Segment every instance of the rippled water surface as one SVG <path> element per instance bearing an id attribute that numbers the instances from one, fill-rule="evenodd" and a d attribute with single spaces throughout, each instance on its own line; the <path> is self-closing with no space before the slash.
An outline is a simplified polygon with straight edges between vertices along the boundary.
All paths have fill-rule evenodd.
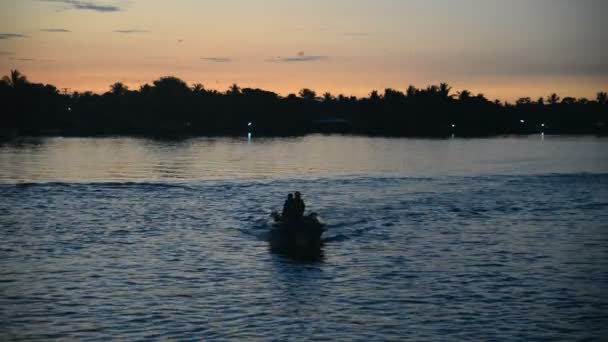
<path id="1" fill-rule="evenodd" d="M 122 138 L 80 139 L 30 139 L 0 146 L 0 340 L 108 339 L 245 340 L 506 340 L 606 340 L 608 332 L 608 140 L 599 138 L 539 137 L 458 140 L 390 139 L 332 136 L 279 139 L 195 139 L 174 141 Z M 319 213 L 327 225 L 322 247 L 304 255 L 277 251 L 271 244 L 268 212 L 280 206 L 287 191 L 301 190 L 309 208 Z"/>

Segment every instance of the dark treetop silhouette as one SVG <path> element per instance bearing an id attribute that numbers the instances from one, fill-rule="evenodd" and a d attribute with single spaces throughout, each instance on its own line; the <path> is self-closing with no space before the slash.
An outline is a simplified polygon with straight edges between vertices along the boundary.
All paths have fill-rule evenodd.
<path id="1" fill-rule="evenodd" d="M 608 95 L 601 91 L 594 100 L 566 97 L 562 99 L 556 94 L 534 101 L 529 98 L 521 98 L 514 104 L 488 101 L 483 94 L 475 95 L 466 90 L 450 95 L 451 87 L 444 83 L 421 89 L 410 86 L 405 93 L 394 89 L 385 89 L 383 94 L 373 90 L 367 98 L 336 96 L 326 93 L 320 98 L 312 89 L 302 89 L 298 95 L 293 94 L 283 97 L 270 91 L 232 86 L 224 93 L 206 89 L 199 83 L 190 87 L 177 77 L 163 77 L 134 91 L 121 83 L 112 84 L 109 92 L 99 95 L 92 92 L 61 94 L 55 86 L 32 83 L 16 69 L 0 80 L 0 98 L 2 106 L 0 137 L 49 135 L 80 136 L 105 135 L 241 135 L 253 129 L 257 135 L 297 135 L 318 132 L 402 136 L 476 136 L 506 134 L 527 134 L 536 132 L 574 134 L 608 134 Z"/>

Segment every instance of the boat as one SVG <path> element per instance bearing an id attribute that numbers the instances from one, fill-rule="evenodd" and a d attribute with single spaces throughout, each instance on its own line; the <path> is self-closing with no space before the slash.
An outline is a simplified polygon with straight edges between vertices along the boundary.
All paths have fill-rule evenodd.
<path id="1" fill-rule="evenodd" d="M 322 243 L 321 236 L 325 230 L 325 226 L 319 219 L 317 213 L 310 213 L 297 220 L 290 221 L 286 220 L 277 212 L 272 212 L 271 216 L 273 220 L 271 231 L 271 243 L 280 247 L 293 248 L 300 248 L 319 247 Z"/>

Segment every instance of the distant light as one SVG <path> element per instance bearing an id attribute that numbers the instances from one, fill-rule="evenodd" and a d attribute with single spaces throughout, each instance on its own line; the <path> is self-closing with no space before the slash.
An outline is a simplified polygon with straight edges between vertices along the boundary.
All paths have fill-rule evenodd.
<path id="1" fill-rule="evenodd" d="M 251 140 L 252 135 L 250 131 L 247 135 L 248 140 Z"/>
<path id="2" fill-rule="evenodd" d="M 66 108 L 69 110 L 67 111 L 71 111 L 72 110 L 71 107 Z"/>
<path id="3" fill-rule="evenodd" d="M 455 128 L 455 124 L 452 124 L 451 127 L 454 128 Z"/>
<path id="4" fill-rule="evenodd" d="M 248 126 L 251 127 L 252 126 L 252 122 L 248 122 Z"/>
<path id="5" fill-rule="evenodd" d="M 543 123 L 542 122 L 541 127 L 545 127 L 545 124 Z"/>
<path id="6" fill-rule="evenodd" d="M 525 123 L 525 121 L 524 120 L 520 120 L 521 123 Z"/>

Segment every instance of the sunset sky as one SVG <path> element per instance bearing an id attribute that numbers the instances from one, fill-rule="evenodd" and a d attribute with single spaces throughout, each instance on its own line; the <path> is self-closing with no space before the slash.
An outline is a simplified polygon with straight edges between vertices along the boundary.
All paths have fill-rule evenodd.
<path id="1" fill-rule="evenodd" d="M 382 90 L 387 87 L 403 90 L 410 84 L 420 87 L 447 81 L 455 90 L 466 89 L 484 93 L 488 98 L 512 101 L 523 96 L 539 97 L 556 91 L 560 95 L 594 98 L 597 91 L 608 89 L 608 0 L 374 0 L 316 0 L 302 1 L 280 0 L 234 0 L 216 1 L 194 0 L 119 0 L 115 1 L 71 0 L 0 0 L 0 72 L 3 76 L 16 67 L 32 81 L 78 90 L 107 91 L 111 83 L 120 81 L 136 89 L 142 84 L 167 75 L 177 76 L 190 83 L 201 82 L 205 87 L 224 91 L 231 83 L 275 91 L 283 95 L 308 87 L 319 92 L 364 96 L 374 89 Z"/>

